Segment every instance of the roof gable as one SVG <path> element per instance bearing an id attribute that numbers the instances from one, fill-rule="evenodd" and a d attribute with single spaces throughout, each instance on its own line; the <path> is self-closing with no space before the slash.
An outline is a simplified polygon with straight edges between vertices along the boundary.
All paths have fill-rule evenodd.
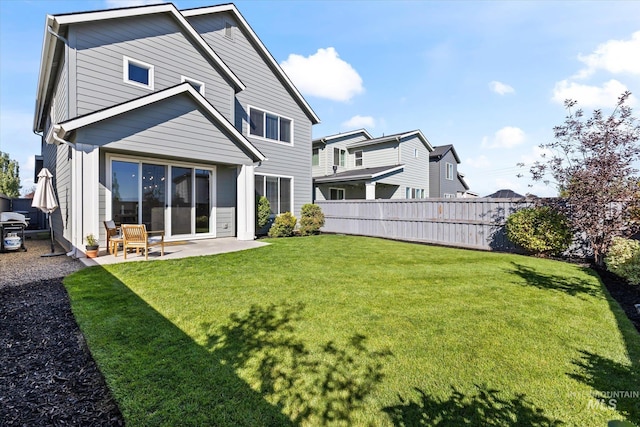
<path id="1" fill-rule="evenodd" d="M 438 146 L 434 147 L 433 152 L 430 153 L 430 160 L 438 160 L 445 156 L 449 151 L 451 151 L 457 163 L 460 164 L 461 162 L 453 145 L 449 144 L 449 145 Z"/>
<path id="2" fill-rule="evenodd" d="M 348 139 L 355 136 L 359 135 L 363 136 L 366 140 L 370 140 L 374 138 L 366 129 L 362 128 L 362 129 L 355 130 L 347 132 L 330 135 L 320 138 L 314 139 L 313 142 L 314 144 L 321 143 L 327 144 L 330 141 L 337 139 Z"/>
<path id="3" fill-rule="evenodd" d="M 425 146 L 430 153 L 434 149 L 424 135 L 420 130 L 415 130 L 409 132 L 399 133 L 372 139 L 358 142 L 347 145 L 347 148 L 351 149 L 374 145 L 384 143 L 395 141 L 402 143 L 403 141 L 413 137 L 417 137 Z"/>
<path id="4" fill-rule="evenodd" d="M 221 5 L 180 10 L 180 13 L 187 18 L 210 14 L 225 13 L 231 13 L 234 17 L 242 31 L 247 35 L 249 40 L 264 59 L 269 67 L 280 81 L 282 82 L 287 90 L 303 110 L 312 123 L 315 124 L 321 123 L 319 118 L 286 74 L 236 7 L 235 5 L 230 3 Z"/>
<path id="5" fill-rule="evenodd" d="M 183 94 L 188 94 L 209 117 L 213 121 L 222 127 L 236 142 L 250 153 L 256 161 L 263 161 L 267 158 L 197 91 L 187 82 L 182 84 L 139 98 L 101 110 L 77 117 L 53 126 L 46 138 L 48 143 L 67 143 L 64 139 L 68 134 L 78 129 L 146 106 L 164 100 Z"/>

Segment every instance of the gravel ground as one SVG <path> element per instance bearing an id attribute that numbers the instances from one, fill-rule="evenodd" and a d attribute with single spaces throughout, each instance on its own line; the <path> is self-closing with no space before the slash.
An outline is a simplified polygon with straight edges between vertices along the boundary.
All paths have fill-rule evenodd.
<path id="1" fill-rule="evenodd" d="M 26 240 L 27 252 L 9 252 L 0 254 L 0 426 L 120 426 L 124 424 L 122 417 L 88 349 L 71 311 L 67 292 L 61 283 L 63 277 L 83 267 L 82 263 L 66 256 L 40 257 L 50 251 L 50 241 Z M 64 252 L 58 246 L 57 251 Z"/>

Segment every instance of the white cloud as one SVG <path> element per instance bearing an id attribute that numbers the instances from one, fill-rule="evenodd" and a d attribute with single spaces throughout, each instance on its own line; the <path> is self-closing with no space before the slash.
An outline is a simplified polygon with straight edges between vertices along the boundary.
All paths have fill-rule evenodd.
<path id="1" fill-rule="evenodd" d="M 591 107 L 595 108 L 604 107 L 614 107 L 619 96 L 628 89 L 626 86 L 617 80 L 613 79 L 604 83 L 601 87 L 581 84 L 564 80 L 557 83 L 554 88 L 552 100 L 561 104 L 567 99 L 577 100 L 579 107 Z M 629 99 L 628 105 L 633 106 L 637 100 L 632 95 Z"/>
<path id="2" fill-rule="evenodd" d="M 297 87 L 304 94 L 332 100 L 346 102 L 356 95 L 363 93 L 364 89 L 362 79 L 355 69 L 348 63 L 341 59 L 333 46 L 325 49 L 320 48 L 316 53 L 307 57 L 291 53 L 286 61 L 281 62 L 281 66 Z"/>
<path id="3" fill-rule="evenodd" d="M 519 127 L 506 126 L 496 132 L 491 139 L 485 136 L 482 141 L 481 146 L 484 148 L 500 148 L 509 149 L 514 147 L 523 143 L 525 139 L 525 133 Z"/>
<path id="4" fill-rule="evenodd" d="M 355 129 L 360 128 L 375 128 L 375 119 L 370 116 L 363 116 L 357 115 L 342 123 L 341 126 L 343 128 Z"/>
<path id="5" fill-rule="evenodd" d="M 630 40 L 610 40 L 598 46 L 594 52 L 588 55 L 578 55 L 578 59 L 586 65 L 586 68 L 580 70 L 575 77 L 580 78 L 588 77 L 600 69 L 607 71 L 614 74 L 625 73 L 640 75 L 640 31 L 633 33 Z"/>
<path id="6" fill-rule="evenodd" d="M 500 95 L 506 95 L 504 94 L 514 93 L 515 91 L 513 87 L 507 84 L 497 81 L 493 81 L 489 83 L 489 85 L 490 89 L 494 92 Z"/>
<path id="7" fill-rule="evenodd" d="M 162 0 L 104 0 L 108 8 L 116 8 L 131 7 L 148 5 L 162 3 Z"/>

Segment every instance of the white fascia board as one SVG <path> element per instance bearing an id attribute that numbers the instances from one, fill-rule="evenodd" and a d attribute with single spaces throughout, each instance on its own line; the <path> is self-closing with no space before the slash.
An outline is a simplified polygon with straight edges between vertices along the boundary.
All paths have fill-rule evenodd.
<path id="1" fill-rule="evenodd" d="M 321 123 L 319 118 L 277 62 L 248 23 L 241 14 L 234 4 L 226 4 L 222 5 L 184 10 L 179 12 L 185 17 L 187 17 L 218 13 L 223 12 L 229 12 L 233 14 L 242 27 L 242 29 L 248 33 L 251 39 L 255 44 L 269 63 L 269 64 L 276 74 L 283 79 L 292 92 L 295 98 L 298 100 L 309 117 L 314 124 Z"/>
<path id="2" fill-rule="evenodd" d="M 56 43 L 57 39 L 47 31 L 50 26 L 55 33 L 59 29 L 55 25 L 54 16 L 47 15 L 45 22 L 41 56 L 37 91 L 34 115 L 33 129 L 34 133 L 40 131 L 39 124 L 41 120 L 46 96 L 46 92 L 51 76 L 51 68 L 53 64 L 53 58 L 55 51 Z"/>
<path id="3" fill-rule="evenodd" d="M 165 90 L 153 93 L 149 95 L 73 119 L 56 125 L 61 130 L 56 132 L 60 138 L 64 138 L 67 134 L 79 128 L 146 106 L 183 93 L 187 93 L 205 110 L 221 125 L 261 162 L 267 158 L 247 139 L 190 84 L 186 82 Z"/>
<path id="4" fill-rule="evenodd" d="M 418 135 L 418 136 L 422 141 L 424 145 L 425 145 L 429 152 L 431 152 L 434 150 L 433 147 L 428 140 L 420 130 L 415 130 L 401 135 L 400 138 L 403 139 L 410 136 Z"/>
<path id="5" fill-rule="evenodd" d="M 375 178 L 394 172 L 399 170 L 403 170 L 404 166 L 405 165 L 400 165 L 393 168 L 388 169 L 375 174 L 373 174 L 371 175 L 372 179 Z"/>
<path id="6" fill-rule="evenodd" d="M 327 136 L 314 140 L 315 141 L 322 141 L 324 142 L 332 140 L 357 134 L 364 134 L 367 139 L 369 140 L 373 139 L 372 135 L 365 129 L 363 128 L 361 129 L 351 131 Z M 364 141 L 359 141 L 362 142 Z"/>

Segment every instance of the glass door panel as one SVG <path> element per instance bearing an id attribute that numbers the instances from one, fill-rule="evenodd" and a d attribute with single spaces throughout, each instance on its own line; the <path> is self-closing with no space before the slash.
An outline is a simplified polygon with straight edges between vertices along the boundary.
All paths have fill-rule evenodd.
<path id="1" fill-rule="evenodd" d="M 146 225 L 147 230 L 154 231 L 164 231 L 165 227 L 166 188 L 165 186 L 166 166 L 142 163 L 142 223 Z"/>
<path id="2" fill-rule="evenodd" d="M 139 171 L 139 162 L 114 161 L 112 163 L 112 182 L 111 186 L 112 204 L 112 218 L 117 225 L 124 224 L 138 224 L 139 182 L 138 169 Z"/>
<path id="3" fill-rule="evenodd" d="M 211 171 L 207 170 L 195 169 L 195 197 L 196 233 L 210 233 L 211 202 L 211 190 L 210 186 L 211 178 Z"/>
<path id="4" fill-rule="evenodd" d="M 171 167 L 171 235 L 192 234 L 192 210 L 193 202 L 192 175 L 193 169 L 180 167 Z"/>

